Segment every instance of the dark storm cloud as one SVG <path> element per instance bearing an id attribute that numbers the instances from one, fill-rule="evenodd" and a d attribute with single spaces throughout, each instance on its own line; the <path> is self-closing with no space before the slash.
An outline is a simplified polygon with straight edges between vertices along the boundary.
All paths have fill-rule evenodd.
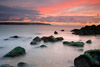
<path id="1" fill-rule="evenodd" d="M 39 12 L 40 11 L 34 10 L 30 10 L 18 7 L 11 7 L 0 5 L 0 15 L 5 16 L 23 16 L 27 14 L 28 15 L 37 16 L 35 15 L 40 15 Z"/>

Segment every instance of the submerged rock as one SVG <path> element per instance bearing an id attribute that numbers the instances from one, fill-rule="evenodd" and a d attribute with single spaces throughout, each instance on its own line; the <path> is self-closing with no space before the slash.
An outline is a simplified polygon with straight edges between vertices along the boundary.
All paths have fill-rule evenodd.
<path id="1" fill-rule="evenodd" d="M 39 46 L 43 48 L 48 46 L 44 45 L 41 45 L 42 46 Z"/>
<path id="2" fill-rule="evenodd" d="M 17 66 L 20 67 L 27 67 L 29 65 L 27 63 L 23 62 L 19 62 Z"/>
<path id="3" fill-rule="evenodd" d="M 19 47 L 16 47 L 13 49 L 8 53 L 3 57 L 14 57 L 22 55 L 24 55 L 26 52 L 24 48 L 17 46 Z"/>
<path id="4" fill-rule="evenodd" d="M 62 32 L 66 30 L 62 29 L 61 32 L 62 30 Z"/>
<path id="5" fill-rule="evenodd" d="M 86 41 L 86 43 L 91 44 L 92 42 L 93 41 L 90 40 Z"/>
<path id="6" fill-rule="evenodd" d="M 12 36 L 9 38 L 21 38 L 19 36 L 15 35 L 16 36 Z"/>
<path id="7" fill-rule="evenodd" d="M 37 42 L 33 41 L 29 44 L 33 45 L 37 45 Z"/>
<path id="8" fill-rule="evenodd" d="M 74 63 L 75 67 L 100 67 L 100 49 L 97 49 L 93 50 L 89 50 L 87 51 L 83 54 L 76 58 L 75 57 Z"/>
<path id="9" fill-rule="evenodd" d="M 0 67 L 14 67 L 8 64 L 2 64 L 4 65 L 0 65 Z"/>
<path id="10" fill-rule="evenodd" d="M 55 30 L 54 34 L 58 34 L 57 30 L 56 32 Z"/>
<path id="11" fill-rule="evenodd" d="M 72 46 L 83 47 L 84 45 L 84 43 L 82 42 L 77 42 L 71 41 L 73 42 L 64 41 L 63 44 L 66 45 Z"/>

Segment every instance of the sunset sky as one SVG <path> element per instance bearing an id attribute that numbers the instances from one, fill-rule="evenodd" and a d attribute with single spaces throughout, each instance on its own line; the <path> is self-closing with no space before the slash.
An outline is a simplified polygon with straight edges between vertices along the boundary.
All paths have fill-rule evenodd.
<path id="1" fill-rule="evenodd" d="M 10 8 L 16 9 L 16 10 L 18 9 L 22 11 L 23 10 L 24 10 L 24 14 L 29 15 L 27 14 L 32 14 L 33 12 L 33 15 L 37 15 L 48 16 L 48 15 L 51 16 L 97 16 L 95 15 L 100 14 L 100 0 L 0 0 L 0 14 L 4 14 L 3 13 L 7 14 L 11 14 L 11 11 L 10 13 L 9 9 L 8 10 L 7 12 L 7 8 Z M 16 15 L 17 14 L 21 12 L 15 11 Z M 26 13 L 25 11 L 26 9 Z M 14 14 L 14 11 L 13 12 Z"/>

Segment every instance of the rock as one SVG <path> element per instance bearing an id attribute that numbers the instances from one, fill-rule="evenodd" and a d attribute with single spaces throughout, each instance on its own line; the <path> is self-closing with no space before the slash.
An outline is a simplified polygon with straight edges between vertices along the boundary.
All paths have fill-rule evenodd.
<path id="1" fill-rule="evenodd" d="M 58 34 L 57 30 L 56 32 L 55 30 L 54 34 Z"/>
<path id="2" fill-rule="evenodd" d="M 42 41 L 41 40 L 41 38 L 37 36 L 37 37 L 34 38 L 33 41 L 38 42 Z"/>
<path id="3" fill-rule="evenodd" d="M 66 30 L 62 29 L 61 32 L 62 30 L 62 32 Z"/>
<path id="4" fill-rule="evenodd" d="M 83 54 L 76 58 L 75 57 L 74 63 L 75 67 L 100 67 L 100 49 L 97 49 L 93 50 L 89 50 L 87 51 Z"/>
<path id="5" fill-rule="evenodd" d="M 78 51 L 85 51 L 82 49 L 78 49 Z"/>
<path id="6" fill-rule="evenodd" d="M 59 37 L 55 38 L 54 36 L 51 36 L 47 37 L 42 37 L 41 40 L 43 40 L 45 42 L 53 42 L 62 41 L 63 39 L 63 37 Z"/>
<path id="7" fill-rule="evenodd" d="M 14 67 L 8 64 L 2 64 L 4 65 L 0 65 L 0 67 Z"/>
<path id="8" fill-rule="evenodd" d="M 84 45 L 84 43 L 82 42 L 77 42 L 71 41 L 73 42 L 64 41 L 63 44 L 66 45 L 72 46 L 83 47 Z"/>
<path id="9" fill-rule="evenodd" d="M 8 37 L 7 39 L 3 39 L 5 40 L 9 40 Z"/>
<path id="10" fill-rule="evenodd" d="M 19 62 L 18 65 L 18 67 L 27 67 L 29 65 L 27 63 L 23 62 Z"/>
<path id="11" fill-rule="evenodd" d="M 56 42 L 56 38 L 54 36 L 51 36 L 47 37 L 42 37 L 41 40 L 43 40 L 45 42 Z"/>
<path id="12" fill-rule="evenodd" d="M 43 48 L 48 46 L 44 45 L 41 45 L 42 46 L 39 46 Z"/>
<path id="13" fill-rule="evenodd" d="M 29 44 L 33 45 L 37 45 L 37 42 L 33 41 Z"/>
<path id="14" fill-rule="evenodd" d="M 19 36 L 15 35 L 16 36 L 12 36 L 9 38 L 21 38 Z"/>
<path id="15" fill-rule="evenodd" d="M 37 43 L 41 41 L 41 38 L 37 36 L 37 37 L 34 38 L 30 44 L 33 45 L 37 45 Z"/>
<path id="16" fill-rule="evenodd" d="M 62 37 L 58 37 L 57 36 L 56 41 L 61 41 L 65 39 Z"/>
<path id="17" fill-rule="evenodd" d="M 14 57 L 22 55 L 24 55 L 26 52 L 24 48 L 17 46 L 19 47 L 16 47 L 13 49 L 8 53 L 3 57 Z"/>
<path id="18" fill-rule="evenodd" d="M 86 43 L 91 44 L 92 42 L 93 41 L 90 40 L 86 41 Z"/>
<path id="19" fill-rule="evenodd" d="M 71 31 L 73 34 L 78 35 L 100 35 L 100 25 L 95 26 L 97 25 L 93 25 L 91 26 L 87 26 L 83 27 L 80 29 L 75 29 Z"/>

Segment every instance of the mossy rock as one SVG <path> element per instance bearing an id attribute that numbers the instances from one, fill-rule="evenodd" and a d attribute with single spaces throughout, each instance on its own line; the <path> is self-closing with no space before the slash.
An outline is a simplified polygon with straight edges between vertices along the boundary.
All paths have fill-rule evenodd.
<path id="1" fill-rule="evenodd" d="M 42 37 L 41 40 L 43 40 L 45 42 L 55 42 L 64 40 L 63 37 L 59 37 L 55 38 L 55 37 L 51 35 L 52 36 L 46 37 Z"/>
<path id="2" fill-rule="evenodd" d="M 39 46 L 43 48 L 48 46 L 44 45 L 41 45 L 42 46 Z"/>
<path id="3" fill-rule="evenodd" d="M 56 41 L 61 41 L 65 39 L 62 37 L 58 37 L 57 36 Z"/>
<path id="4" fill-rule="evenodd" d="M 26 52 L 24 48 L 17 46 L 19 47 L 16 47 L 13 49 L 8 53 L 3 57 L 14 57 L 22 55 L 24 55 Z"/>
<path id="5" fill-rule="evenodd" d="M 34 38 L 33 41 L 38 42 L 42 41 L 41 40 L 41 38 L 37 36 L 37 37 Z"/>
<path id="6" fill-rule="evenodd" d="M 18 65 L 18 67 L 27 67 L 28 64 L 24 62 L 19 62 Z"/>
<path id="7" fill-rule="evenodd" d="M 78 56 L 80 57 L 75 58 L 74 63 L 75 67 L 100 67 L 100 50 L 98 49 L 94 50 L 89 50 L 84 53 L 85 54 Z"/>
<path id="8" fill-rule="evenodd" d="M 33 45 L 37 45 L 37 42 L 33 41 L 29 44 Z"/>
<path id="9" fill-rule="evenodd" d="M 84 45 L 84 43 L 82 42 L 77 42 L 71 41 L 73 42 L 64 41 L 63 44 L 66 45 L 72 46 L 83 47 Z"/>
<path id="10" fill-rule="evenodd" d="M 86 43 L 91 44 L 92 42 L 93 41 L 90 40 L 86 41 Z"/>

